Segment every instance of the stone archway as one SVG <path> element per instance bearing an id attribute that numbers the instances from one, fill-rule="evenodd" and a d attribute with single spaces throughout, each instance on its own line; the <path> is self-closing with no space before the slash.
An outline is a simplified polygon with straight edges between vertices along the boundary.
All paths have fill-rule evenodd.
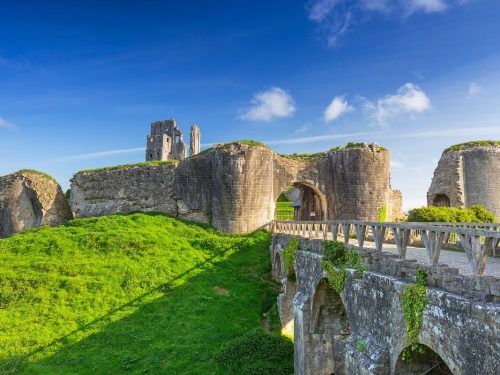
<path id="1" fill-rule="evenodd" d="M 299 181 L 293 184 L 293 186 L 301 191 L 301 195 L 300 204 L 295 209 L 295 220 L 308 221 L 312 220 L 315 221 L 327 220 L 327 201 L 325 196 L 319 189 L 309 182 Z"/>
<path id="2" fill-rule="evenodd" d="M 433 206 L 444 207 L 449 207 L 451 206 L 450 199 L 446 194 L 436 194 L 433 199 L 432 204 Z"/>
<path id="3" fill-rule="evenodd" d="M 398 358 L 395 368 L 394 375 L 418 375 L 422 374 L 431 375 L 453 375 L 453 373 L 440 356 L 430 348 L 427 346 L 422 344 L 418 344 L 419 351 L 415 352 L 409 360 L 403 360 L 401 352 Z"/>
<path id="4" fill-rule="evenodd" d="M 311 362 L 309 368 L 312 373 L 320 375 L 341 375 L 345 374 L 345 367 L 344 363 L 345 351 L 345 347 L 350 334 L 350 327 L 346 311 L 341 296 L 330 287 L 326 279 L 322 279 L 316 288 L 312 302 L 311 309 L 310 332 L 310 338 L 309 347 L 306 352 L 311 358 Z"/>

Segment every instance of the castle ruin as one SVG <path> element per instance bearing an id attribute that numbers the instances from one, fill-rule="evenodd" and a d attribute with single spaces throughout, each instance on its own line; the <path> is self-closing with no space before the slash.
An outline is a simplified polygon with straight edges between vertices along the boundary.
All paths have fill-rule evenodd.
<path id="1" fill-rule="evenodd" d="M 184 160 L 187 156 L 187 147 L 184 141 L 184 136 L 182 131 L 177 126 L 175 119 L 168 120 L 156 121 L 151 124 L 151 133 L 147 136 L 146 161 Z M 196 155 L 200 150 L 200 128 L 194 124 L 191 127 L 190 152 L 190 156 Z"/>
<path id="2" fill-rule="evenodd" d="M 464 208 L 474 205 L 483 205 L 500 218 L 500 143 L 493 141 L 484 142 L 471 142 L 453 146 L 445 150 L 442 155 L 434 174 L 431 185 L 427 193 L 427 205 Z"/>

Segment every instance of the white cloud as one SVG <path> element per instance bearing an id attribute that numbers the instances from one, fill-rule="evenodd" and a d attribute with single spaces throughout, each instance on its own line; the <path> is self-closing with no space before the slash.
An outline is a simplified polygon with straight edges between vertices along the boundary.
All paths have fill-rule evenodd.
<path id="1" fill-rule="evenodd" d="M 14 129 L 17 127 L 14 124 L 1 117 L 0 118 L 0 128 Z"/>
<path id="2" fill-rule="evenodd" d="M 138 148 L 122 149 L 112 150 L 97 152 L 75 155 L 63 156 L 47 160 L 50 161 L 59 161 L 80 160 L 91 159 L 96 158 L 100 158 L 108 156 L 143 152 L 146 150 L 143 146 Z"/>
<path id="3" fill-rule="evenodd" d="M 375 104 L 365 99 L 364 109 L 371 114 L 374 119 L 381 125 L 386 124 L 387 120 L 402 113 L 420 113 L 430 109 L 431 105 L 430 100 L 426 94 L 417 86 L 411 83 L 407 83 L 399 88 L 396 94 L 392 95 L 388 95 L 380 99 L 379 98 Z"/>
<path id="4" fill-rule="evenodd" d="M 475 137 L 493 137 L 500 136 L 500 126 L 491 126 L 489 127 L 474 127 L 456 128 L 408 133 L 383 131 L 360 132 L 325 134 L 321 135 L 274 140 L 264 140 L 264 143 L 270 145 L 280 145 L 305 144 L 329 141 L 341 139 L 356 140 L 366 138 L 375 139 L 379 142 L 389 139 L 415 139 L 442 138 Z"/>
<path id="5" fill-rule="evenodd" d="M 354 111 L 354 107 L 350 105 L 344 97 L 340 96 L 336 96 L 327 107 L 324 112 L 324 122 L 331 122 L 337 119 L 344 114 Z"/>
<path id="6" fill-rule="evenodd" d="M 444 12 L 448 7 L 448 3 L 444 0 L 411 0 L 407 1 L 403 1 L 404 6 L 406 6 L 408 11 L 410 11 L 410 14 L 416 12 L 421 11 L 427 13 Z"/>
<path id="7" fill-rule="evenodd" d="M 266 91 L 255 94 L 251 101 L 252 105 L 251 107 L 244 110 L 239 117 L 244 120 L 263 121 L 268 122 L 278 118 L 284 118 L 292 116 L 296 110 L 295 103 L 291 95 L 282 89 L 277 87 L 274 87 Z"/>
<path id="8" fill-rule="evenodd" d="M 483 91 L 483 89 L 480 85 L 475 82 L 472 82 L 469 87 L 467 98 L 468 99 L 474 99 L 479 97 Z"/>
<path id="9" fill-rule="evenodd" d="M 462 6 L 468 4 L 470 0 L 309 0 L 306 7 L 309 19 L 318 24 L 321 31 L 326 37 L 329 46 L 335 46 L 347 32 L 354 29 L 354 26 L 364 22 L 373 18 L 372 16 L 381 14 L 404 20 L 412 15 L 416 13 L 423 13 L 427 14 L 436 13 L 443 13 L 450 8 L 456 6 Z"/>
<path id="10" fill-rule="evenodd" d="M 300 134 L 305 132 L 309 130 L 311 126 L 311 124 L 306 124 L 301 127 L 297 129 L 292 133 L 295 134 Z"/>

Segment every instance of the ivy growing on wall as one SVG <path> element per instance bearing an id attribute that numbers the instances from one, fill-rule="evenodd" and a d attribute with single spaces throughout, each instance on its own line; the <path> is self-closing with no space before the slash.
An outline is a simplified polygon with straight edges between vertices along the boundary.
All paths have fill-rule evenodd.
<path id="1" fill-rule="evenodd" d="M 407 346 L 402 353 L 402 359 L 406 361 L 411 361 L 415 354 L 421 354 L 425 351 L 424 346 L 418 344 L 418 336 L 422 327 L 423 319 L 423 313 L 427 302 L 427 298 L 426 294 L 427 290 L 427 274 L 423 268 L 418 268 L 416 274 L 416 283 L 412 283 L 405 286 L 402 295 L 402 305 L 406 326 Z"/>
<path id="2" fill-rule="evenodd" d="M 347 250 L 344 243 L 337 241 L 325 241 L 324 246 L 324 254 L 322 262 L 322 269 L 326 272 L 329 285 L 339 294 L 345 288 L 346 268 L 354 269 L 360 272 L 365 271 L 366 267 L 363 262 L 360 255 L 356 251 Z"/>
<path id="3" fill-rule="evenodd" d="M 294 266 L 295 264 L 296 254 L 299 248 L 300 244 L 297 238 L 293 237 L 291 239 L 283 251 L 284 265 L 286 273 L 288 277 L 293 277 L 295 274 Z"/>

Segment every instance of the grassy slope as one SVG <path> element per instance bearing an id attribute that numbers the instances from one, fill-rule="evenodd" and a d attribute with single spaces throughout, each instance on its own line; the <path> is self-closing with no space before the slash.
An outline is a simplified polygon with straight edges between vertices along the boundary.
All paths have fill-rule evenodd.
<path id="1" fill-rule="evenodd" d="M 262 232 L 241 236 L 228 235 L 194 224 L 188 224 L 162 215 L 133 214 L 72 221 L 63 227 L 32 230 L 0 241 L 0 373 L 53 374 L 120 374 L 124 373 L 215 374 L 226 373 L 212 361 L 214 353 L 225 343 L 261 325 L 262 312 L 270 308 L 277 288 L 269 279 L 270 266 L 268 256 L 269 234 Z"/>

